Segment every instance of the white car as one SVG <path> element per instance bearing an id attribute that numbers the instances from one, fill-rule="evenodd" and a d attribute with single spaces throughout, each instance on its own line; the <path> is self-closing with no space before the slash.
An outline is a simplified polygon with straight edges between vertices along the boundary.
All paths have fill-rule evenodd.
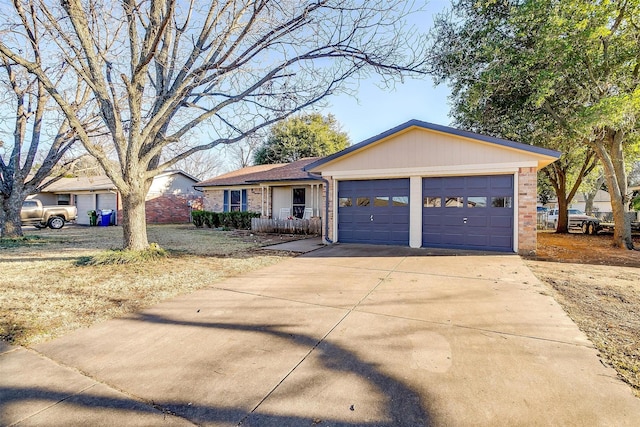
<path id="1" fill-rule="evenodd" d="M 568 228 L 581 229 L 584 234 L 596 234 L 600 227 L 600 220 L 595 217 L 587 215 L 583 212 L 577 209 L 568 209 Z M 558 209 L 552 209 L 548 211 L 547 222 L 552 223 L 554 228 L 557 228 L 558 216 Z"/>

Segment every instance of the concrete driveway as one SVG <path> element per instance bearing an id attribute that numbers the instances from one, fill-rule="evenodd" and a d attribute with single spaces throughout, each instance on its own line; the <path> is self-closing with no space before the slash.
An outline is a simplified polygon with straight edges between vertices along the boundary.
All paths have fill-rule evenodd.
<path id="1" fill-rule="evenodd" d="M 127 318 L 108 321 L 30 349 L 0 347 L 0 425 L 221 425 L 266 426 L 577 425 L 639 425 L 640 401 L 597 357 L 597 352 L 516 255 L 465 254 L 358 245 L 334 245 L 166 302 Z"/>

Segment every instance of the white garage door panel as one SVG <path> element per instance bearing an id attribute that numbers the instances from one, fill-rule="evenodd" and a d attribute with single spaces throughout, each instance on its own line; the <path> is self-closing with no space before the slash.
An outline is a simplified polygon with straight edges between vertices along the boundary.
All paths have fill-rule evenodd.
<path id="1" fill-rule="evenodd" d="M 96 195 L 97 199 L 96 208 L 100 210 L 105 209 L 117 210 L 116 199 L 116 194 L 112 193 L 101 193 Z"/>
<path id="2" fill-rule="evenodd" d="M 89 195 L 77 195 L 76 201 L 77 213 L 77 224 L 88 225 L 90 224 L 90 219 L 87 212 L 95 209 L 94 201 L 95 197 L 94 193 Z"/>

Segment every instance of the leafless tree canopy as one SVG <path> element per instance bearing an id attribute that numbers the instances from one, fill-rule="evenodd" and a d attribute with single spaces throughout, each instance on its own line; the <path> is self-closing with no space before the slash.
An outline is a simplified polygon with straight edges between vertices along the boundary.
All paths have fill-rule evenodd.
<path id="1" fill-rule="evenodd" d="M 153 176 L 198 151 L 236 142 L 256 131 L 319 101 L 329 94 L 346 89 L 348 80 L 375 72 L 389 80 L 424 71 L 424 57 L 422 37 L 405 26 L 404 17 L 414 9 L 414 3 L 401 0 L 339 0 L 297 1 L 293 0 L 183 1 L 132 1 L 66 0 L 59 2 L 36 0 L 14 0 L 15 9 L 1 11 L 0 21 L 5 22 L 0 41 L 0 54 L 34 73 L 59 104 L 88 151 L 100 161 L 123 195 L 124 209 L 132 214 L 131 196 L 138 198 Z M 86 112 L 64 96 L 63 86 L 76 84 L 74 77 L 62 82 L 52 82 L 48 76 L 48 69 L 70 66 L 76 76 L 89 86 L 119 161 L 119 168 L 110 165 L 101 145 L 93 144 L 78 118 Z M 48 29 L 48 38 L 42 41 L 46 55 L 40 63 L 24 49 L 31 22 L 39 21 Z"/>
<path id="2" fill-rule="evenodd" d="M 43 84 L 20 65 L 14 63 L 5 57 L 0 56 L 0 237 L 22 237 L 20 214 L 22 204 L 26 197 L 40 191 L 44 185 L 60 179 L 72 166 L 80 155 L 79 150 L 73 150 L 76 136 L 69 124 L 69 120 L 62 115 Z M 33 19 L 30 23 L 30 30 L 26 35 L 27 44 L 24 49 L 30 51 L 35 63 L 40 63 L 42 57 L 39 48 L 39 42 L 45 31 Z M 79 84 L 72 88 L 69 94 L 75 105 L 81 106 L 87 103 L 90 93 L 85 85 Z M 59 67 L 49 71 L 50 80 L 60 81 L 68 67 Z M 79 115 L 78 119 L 89 133 L 95 130 L 86 115 Z"/>

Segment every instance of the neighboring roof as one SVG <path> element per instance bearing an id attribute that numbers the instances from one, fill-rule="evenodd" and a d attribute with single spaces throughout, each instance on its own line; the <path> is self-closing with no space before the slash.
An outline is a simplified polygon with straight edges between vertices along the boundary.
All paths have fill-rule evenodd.
<path id="1" fill-rule="evenodd" d="M 85 177 L 62 178 L 55 182 L 44 187 L 42 191 L 45 192 L 56 192 L 85 191 L 112 190 L 116 190 L 116 188 L 112 181 L 105 175 L 99 175 L 101 176 Z"/>
<path id="2" fill-rule="evenodd" d="M 329 156 L 320 159 L 306 166 L 305 170 L 309 171 L 343 156 L 362 149 L 372 144 L 413 127 L 426 129 L 472 139 L 532 153 L 556 158 L 560 157 L 561 153 L 557 151 L 507 140 L 488 136 L 458 129 L 417 120 L 411 120 L 380 134 L 353 145 L 341 151 Z"/>
<path id="3" fill-rule="evenodd" d="M 201 180 L 200 179 L 181 170 L 166 170 L 155 177 L 161 177 L 169 175 L 175 175 L 177 174 L 182 175 L 187 178 L 191 180 L 195 183 L 199 182 Z"/>
<path id="4" fill-rule="evenodd" d="M 252 166 L 244 168 L 207 180 L 195 184 L 194 187 L 207 187 L 230 186 L 257 184 L 263 182 L 276 182 L 299 181 L 311 180 L 316 181 L 320 178 L 312 176 L 304 170 L 307 165 L 318 160 L 318 157 L 306 158 L 291 163 L 262 165 Z"/>
<path id="5" fill-rule="evenodd" d="M 100 176 L 80 177 L 62 178 L 51 184 L 44 186 L 42 192 L 56 193 L 57 192 L 90 191 L 117 191 L 116 187 L 108 176 L 104 175 L 98 175 Z M 158 177 L 169 175 L 180 174 L 190 179 L 195 183 L 199 181 L 198 179 L 180 170 L 167 170 L 158 175 Z"/>

